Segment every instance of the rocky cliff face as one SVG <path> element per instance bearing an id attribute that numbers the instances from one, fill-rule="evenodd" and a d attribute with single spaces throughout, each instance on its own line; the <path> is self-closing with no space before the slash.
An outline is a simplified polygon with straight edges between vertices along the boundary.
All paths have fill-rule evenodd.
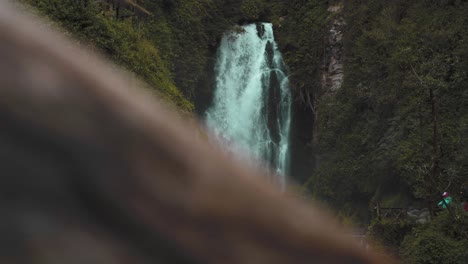
<path id="1" fill-rule="evenodd" d="M 312 142 L 315 149 L 318 149 L 320 138 L 320 132 L 318 123 L 320 112 L 320 106 L 326 98 L 334 95 L 342 86 L 344 78 L 344 59 L 343 38 L 343 34 L 346 24 L 342 13 L 343 11 L 343 4 L 341 1 L 337 1 L 330 4 L 327 10 L 331 15 L 327 39 L 325 45 L 325 49 L 323 57 L 323 64 L 321 65 L 320 76 L 320 92 L 314 95 L 313 112 L 313 118 L 314 122 L 313 129 L 313 138 Z M 321 158 L 319 153 L 315 150 L 314 154 L 315 168 L 319 167 Z"/>
<path id="2" fill-rule="evenodd" d="M 338 90 L 339 90 L 343 82 L 344 75 L 343 68 L 343 44 L 342 46 L 343 32 L 346 24 L 342 15 L 343 4 L 332 4 L 327 11 L 331 12 L 333 17 L 329 32 L 327 47 L 326 47 L 324 59 L 324 63 L 322 68 L 321 81 L 322 90 L 324 95 L 333 94 Z"/>

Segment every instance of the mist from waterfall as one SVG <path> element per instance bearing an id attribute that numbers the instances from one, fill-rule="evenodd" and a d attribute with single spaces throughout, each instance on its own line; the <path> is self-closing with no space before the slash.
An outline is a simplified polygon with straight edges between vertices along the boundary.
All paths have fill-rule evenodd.
<path id="1" fill-rule="evenodd" d="M 272 24 L 268 23 L 258 23 L 240 27 L 224 34 L 218 52 L 215 73 L 216 79 L 214 97 L 212 105 L 206 112 L 206 121 L 207 125 L 222 143 L 239 158 L 259 162 L 269 168 L 276 174 L 275 180 L 284 185 L 288 171 L 289 157 L 289 137 L 291 109 L 291 97 L 285 65 L 274 38 Z"/>

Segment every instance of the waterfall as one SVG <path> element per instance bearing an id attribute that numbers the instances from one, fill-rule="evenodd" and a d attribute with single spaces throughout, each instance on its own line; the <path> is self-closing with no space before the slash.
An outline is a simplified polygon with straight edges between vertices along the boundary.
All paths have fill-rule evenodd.
<path id="1" fill-rule="evenodd" d="M 206 113 L 206 122 L 217 138 L 231 150 L 238 157 L 242 157 L 247 160 L 254 159 L 272 170 L 280 184 L 284 185 L 286 175 L 288 171 L 288 154 L 291 105 L 291 98 L 286 68 L 274 38 L 272 24 L 268 23 L 257 23 L 237 28 L 224 34 L 218 51 L 215 72 L 216 79 L 213 103 Z"/>

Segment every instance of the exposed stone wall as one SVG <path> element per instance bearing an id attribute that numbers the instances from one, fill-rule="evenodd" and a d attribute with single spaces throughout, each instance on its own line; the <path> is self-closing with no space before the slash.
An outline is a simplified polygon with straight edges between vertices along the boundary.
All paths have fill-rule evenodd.
<path id="1" fill-rule="evenodd" d="M 314 119 L 313 136 L 312 142 L 316 150 L 318 148 L 320 137 L 320 132 L 318 126 L 318 122 L 320 109 L 319 105 L 321 100 L 328 96 L 332 96 L 341 88 L 344 78 L 344 71 L 343 67 L 344 63 L 343 52 L 343 34 L 346 24 L 342 13 L 343 9 L 343 5 L 342 1 L 332 1 L 329 6 L 327 11 L 330 12 L 331 20 L 330 27 L 324 55 L 323 63 L 321 67 L 321 78 L 320 82 L 321 88 L 320 94 L 314 96 L 314 100 L 313 115 Z M 315 169 L 317 169 L 320 165 L 320 154 L 316 152 L 314 153 Z"/>
<path id="2" fill-rule="evenodd" d="M 342 42 L 343 38 L 343 33 L 346 23 L 342 15 L 343 5 L 340 3 L 331 5 L 327 10 L 332 13 L 333 18 L 329 32 L 328 43 L 325 52 L 325 56 L 321 79 L 321 82 L 323 94 L 333 94 L 340 89 L 344 79 L 343 62 L 343 46 Z"/>

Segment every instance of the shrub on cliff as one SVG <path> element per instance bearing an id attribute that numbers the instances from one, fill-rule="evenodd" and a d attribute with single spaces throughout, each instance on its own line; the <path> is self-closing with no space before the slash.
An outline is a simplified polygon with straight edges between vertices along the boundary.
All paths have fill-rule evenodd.
<path id="1" fill-rule="evenodd" d="M 460 264 L 467 263 L 468 259 L 468 243 L 465 241 L 458 241 L 446 236 L 439 232 L 430 229 L 424 230 L 415 231 L 405 238 L 402 245 L 402 255 L 404 259 L 404 263 L 411 264 L 431 264 L 435 263 L 440 264 Z"/>
<path id="2" fill-rule="evenodd" d="M 368 235 L 375 241 L 380 243 L 392 252 L 398 254 L 400 246 L 404 239 L 407 234 L 409 234 L 415 225 L 413 222 L 407 220 L 401 221 L 397 221 L 394 219 L 385 219 L 379 220 L 375 219 L 372 223 L 369 228 Z"/>
<path id="3" fill-rule="evenodd" d="M 468 239 L 467 235 L 468 227 L 468 215 L 457 208 L 452 208 L 452 213 L 445 211 L 439 215 L 432 221 L 428 224 L 417 227 L 405 237 L 401 246 L 401 254 L 407 264 L 428 264 L 432 263 L 445 264 L 461 264 L 468 263 Z"/>
<path id="4" fill-rule="evenodd" d="M 173 83 L 171 71 L 167 67 L 168 63 L 164 61 L 156 44 L 144 36 L 145 30 L 139 30 L 136 23 L 141 23 L 139 27 L 145 28 L 145 22 L 140 21 L 135 18 L 127 19 L 116 19 L 114 15 L 107 13 L 108 7 L 102 7 L 103 3 L 96 1 L 74 0 L 22 0 L 41 14 L 45 15 L 60 26 L 67 33 L 72 35 L 80 41 L 97 48 L 107 57 L 131 72 L 135 73 L 137 77 L 145 81 L 149 86 L 153 88 L 163 97 L 174 103 L 183 111 L 192 111 L 193 104 L 186 100 L 180 91 Z"/>

